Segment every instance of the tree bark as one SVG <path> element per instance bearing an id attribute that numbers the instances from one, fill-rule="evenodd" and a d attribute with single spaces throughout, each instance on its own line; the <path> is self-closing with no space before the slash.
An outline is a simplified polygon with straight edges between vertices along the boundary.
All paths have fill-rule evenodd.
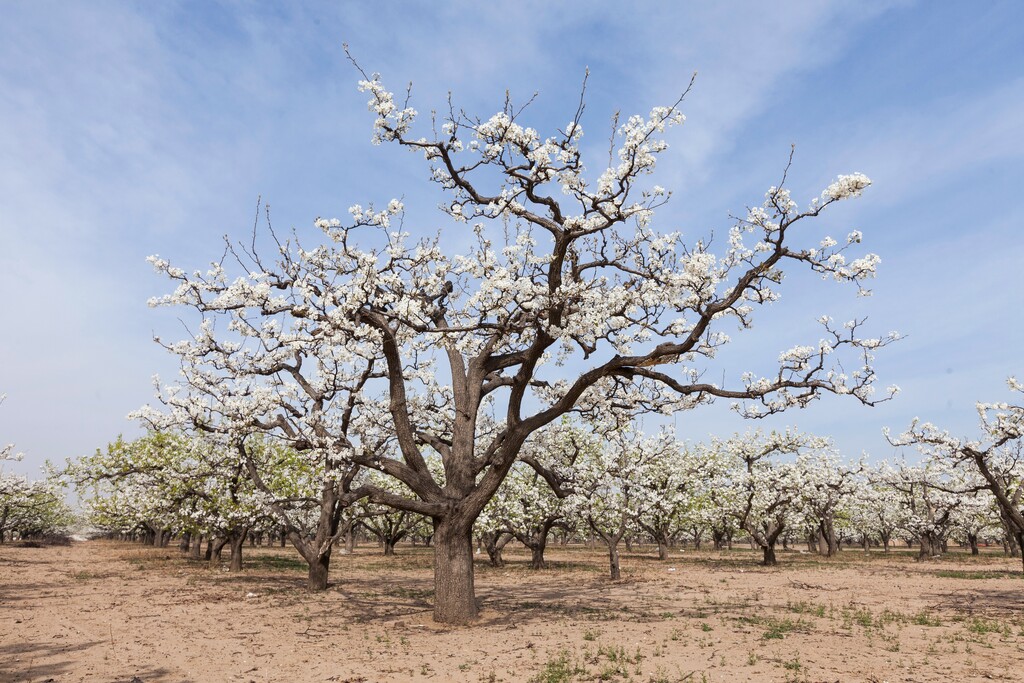
<path id="1" fill-rule="evenodd" d="M 189 553 L 190 559 L 197 560 L 201 559 L 202 555 L 202 535 L 196 535 L 191 545 L 190 554 Z"/>
<path id="2" fill-rule="evenodd" d="M 621 579 L 620 560 L 618 549 L 618 538 L 608 543 L 609 554 L 610 576 L 612 580 L 616 581 Z"/>
<path id="3" fill-rule="evenodd" d="M 231 556 L 229 571 L 236 572 L 241 571 L 242 567 L 242 551 L 247 535 L 243 532 L 232 534 L 230 538 Z"/>
<path id="4" fill-rule="evenodd" d="M 776 566 L 778 563 L 775 551 L 774 543 L 762 546 L 763 554 L 763 560 L 762 564 L 765 566 Z"/>
<path id="5" fill-rule="evenodd" d="M 513 536 L 510 532 L 491 532 L 483 535 L 483 541 L 484 547 L 488 555 L 491 566 L 499 568 L 504 566 L 502 551 L 505 546 Z"/>
<path id="6" fill-rule="evenodd" d="M 545 538 L 531 548 L 531 568 L 537 570 L 546 569 L 546 563 L 544 559 L 544 553 L 546 545 L 546 538 Z"/>
<path id="7" fill-rule="evenodd" d="M 330 547 L 327 552 L 319 556 L 308 562 L 308 571 L 307 588 L 311 591 L 325 591 L 328 585 L 328 581 L 330 562 Z"/>
<path id="8" fill-rule="evenodd" d="M 219 537 L 210 540 L 209 549 L 209 560 L 212 566 L 219 564 L 224 546 L 228 543 L 228 537 Z"/>
<path id="9" fill-rule="evenodd" d="M 476 618 L 478 612 L 475 599 L 472 536 L 472 520 L 461 520 L 457 515 L 435 519 L 433 540 L 434 550 L 435 597 L 434 618 L 436 622 L 450 624 L 468 624 Z"/>

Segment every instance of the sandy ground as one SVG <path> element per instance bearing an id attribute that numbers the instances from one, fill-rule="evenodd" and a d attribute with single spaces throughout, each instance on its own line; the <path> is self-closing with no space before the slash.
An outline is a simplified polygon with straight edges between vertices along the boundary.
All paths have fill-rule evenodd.
<path id="1" fill-rule="evenodd" d="M 906 551 L 889 556 L 846 549 L 830 560 L 793 552 L 780 554 L 780 568 L 761 568 L 750 551 L 681 553 L 664 563 L 642 554 L 625 554 L 622 582 L 608 581 L 602 553 L 581 548 L 549 548 L 553 568 L 539 572 L 528 569 L 526 553 L 505 551 L 510 565 L 498 570 L 478 562 L 477 589 L 483 616 L 474 627 L 447 628 L 431 622 L 432 586 L 429 549 L 402 547 L 396 557 L 385 558 L 373 547 L 361 547 L 354 556 L 336 557 L 328 592 L 316 596 L 303 591 L 304 569 L 290 549 L 246 548 L 246 569 L 237 575 L 186 560 L 175 550 L 92 540 L 67 547 L 25 548 L 0 545 L 0 681 L 202 682 L 239 681 L 532 681 L 813 681 L 1024 681 L 1024 583 L 1018 562 L 993 553 L 974 558 L 956 553 L 936 562 L 916 563 Z"/>

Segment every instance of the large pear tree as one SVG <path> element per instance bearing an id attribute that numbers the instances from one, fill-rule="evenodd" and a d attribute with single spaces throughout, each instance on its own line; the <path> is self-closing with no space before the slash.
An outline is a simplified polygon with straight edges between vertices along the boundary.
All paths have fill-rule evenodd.
<path id="1" fill-rule="evenodd" d="M 721 246 L 656 227 L 655 212 L 671 194 L 649 180 L 666 145 L 662 133 L 683 122 L 681 100 L 615 122 L 611 154 L 585 167 L 581 141 L 584 97 L 564 126 L 545 136 L 525 124 L 530 110 L 506 105 L 490 118 L 477 118 L 452 107 L 419 132 L 415 109 L 399 103 L 377 75 L 364 74 L 360 84 L 374 117 L 373 143 L 402 146 L 424 159 L 430 179 L 446 191 L 444 236 L 411 238 L 403 203 L 393 199 L 384 207 L 353 205 L 347 219 L 317 219 L 321 240 L 303 247 L 295 240 L 278 243 L 271 258 L 255 255 L 231 276 L 232 258 L 221 259 L 208 273 L 188 272 L 157 258 L 154 265 L 178 284 L 162 303 L 197 308 L 205 320 L 202 345 L 282 346 L 280 356 L 307 359 L 314 353 L 352 354 L 353 363 L 384 375 L 357 386 L 352 419 L 331 458 L 397 478 L 413 495 L 403 497 L 368 483 L 357 494 L 429 517 L 434 523 L 435 620 L 462 624 L 476 618 L 472 540 L 473 523 L 500 486 L 530 435 L 573 411 L 590 415 L 680 411 L 725 398 L 750 417 L 807 405 L 823 393 L 847 394 L 866 405 L 890 397 L 895 389 L 873 395 L 872 352 L 896 337 L 864 337 L 860 320 L 837 326 L 824 317 L 821 336 L 780 352 L 777 366 L 763 376 L 749 372 L 725 377 L 715 363 L 716 352 L 730 340 L 725 331 L 750 329 L 757 309 L 778 299 L 784 270 L 802 268 L 858 287 L 875 274 L 878 257 L 859 254 L 860 232 L 837 241 L 809 224 L 836 202 L 859 195 L 870 183 L 862 174 L 842 175 L 806 206 L 797 205 L 782 181 L 730 228 Z M 269 381 L 279 393 L 304 391 L 291 361 L 283 360 L 250 383 L 229 382 L 265 398 L 255 387 Z M 358 430 L 386 429 L 394 437 L 393 448 L 365 449 Z M 249 410 L 269 427 L 283 404 L 261 399 Z M 334 381 L 315 372 L 316 387 Z M 190 341 L 171 349 L 191 353 Z M 358 371 L 343 373 L 350 382 L 362 376 Z M 427 466 L 437 456 L 444 472 Z M 322 420 L 327 431 L 342 420 Z"/>

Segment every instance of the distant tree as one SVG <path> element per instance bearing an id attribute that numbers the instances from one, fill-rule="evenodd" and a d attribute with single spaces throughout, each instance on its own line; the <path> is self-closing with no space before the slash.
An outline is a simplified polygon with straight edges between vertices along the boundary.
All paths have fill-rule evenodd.
<path id="1" fill-rule="evenodd" d="M 914 445 L 925 454 L 951 468 L 970 467 L 982 478 L 978 486 L 989 489 L 997 503 L 1003 522 L 1016 540 L 1018 548 L 1024 548 L 1024 454 L 1024 405 L 1005 402 L 991 403 L 979 403 L 975 404 L 979 415 L 981 437 L 973 440 L 955 437 L 931 423 L 914 421 L 905 433 L 889 440 L 896 445 Z M 1024 394 L 1024 385 L 1011 377 L 1008 381 L 1009 389 L 1016 394 Z"/>
<path id="2" fill-rule="evenodd" d="M 773 432 L 766 434 L 756 432 L 738 435 L 726 440 L 714 439 L 709 447 L 713 451 L 729 454 L 735 464 L 732 484 L 735 489 L 731 513 L 741 528 L 748 533 L 763 552 L 763 565 L 770 566 L 777 564 L 776 545 L 787 529 L 798 527 L 804 521 L 803 506 L 809 469 L 807 460 L 799 458 L 790 462 L 780 462 L 773 459 L 785 455 L 796 456 L 808 450 L 818 450 L 828 448 L 830 444 L 827 439 L 790 432 Z"/>

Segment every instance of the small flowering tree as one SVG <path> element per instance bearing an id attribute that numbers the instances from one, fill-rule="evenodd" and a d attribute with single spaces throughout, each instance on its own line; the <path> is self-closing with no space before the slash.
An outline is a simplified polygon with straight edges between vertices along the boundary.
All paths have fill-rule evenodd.
<path id="1" fill-rule="evenodd" d="M 869 550 L 871 539 L 877 539 L 882 546 L 885 553 L 889 552 L 892 539 L 907 523 L 907 512 L 897 491 L 885 483 L 893 476 L 891 468 L 886 462 L 866 470 L 865 476 L 857 481 L 846 505 L 851 527 L 860 533 L 863 546 L 865 551 Z"/>
<path id="2" fill-rule="evenodd" d="M 16 537 L 25 538 L 63 532 L 75 522 L 75 515 L 64 500 L 64 491 L 59 481 L 52 477 L 40 480 L 31 481 L 26 477 L 13 474 L 7 474 L 0 470 L 0 544 Z"/>
<path id="3" fill-rule="evenodd" d="M 763 552 L 763 565 L 770 566 L 778 564 L 774 547 L 783 533 L 803 522 L 803 498 L 808 477 L 806 460 L 799 457 L 795 462 L 773 462 L 772 456 L 799 455 L 805 451 L 829 448 L 828 439 L 788 431 L 784 433 L 774 431 L 766 435 L 759 432 L 737 435 L 727 440 L 714 439 L 708 447 L 712 450 L 728 453 L 735 463 L 734 486 L 735 490 L 732 514 L 741 528 L 747 532 Z"/>
<path id="4" fill-rule="evenodd" d="M 573 496 L 578 513 L 585 523 L 607 546 L 609 557 L 610 578 L 618 581 L 621 577 L 619 544 L 626 534 L 636 530 L 636 521 L 644 512 L 650 497 L 643 494 L 642 483 L 646 477 L 651 452 L 650 443 L 639 434 L 628 432 L 613 432 L 601 449 L 590 449 L 576 465 L 575 489 Z"/>
<path id="5" fill-rule="evenodd" d="M 806 521 L 814 525 L 818 536 L 818 553 L 831 557 L 839 550 L 839 538 L 837 532 L 837 517 L 844 508 L 856 489 L 859 474 L 864 466 L 847 466 L 840 463 L 829 443 L 826 449 L 803 456 L 799 464 L 805 476 L 801 494 Z"/>
<path id="6" fill-rule="evenodd" d="M 1000 528 L 1000 516 L 995 500 L 990 491 L 983 488 L 966 494 L 959 507 L 955 510 L 951 520 L 951 526 L 955 535 L 963 540 L 970 549 L 973 555 L 980 555 L 979 541 L 995 530 Z"/>
<path id="7" fill-rule="evenodd" d="M 478 518 L 474 528 L 478 546 L 486 550 L 491 566 L 500 568 L 504 566 L 503 549 L 516 537 L 508 528 L 507 517 L 505 513 L 505 507 L 512 502 L 509 496 L 515 495 L 513 479 L 510 475 L 489 502 Z"/>
<path id="8" fill-rule="evenodd" d="M 343 348 L 356 366 L 378 361 L 384 381 L 362 387 L 376 392 L 398 447 L 392 452 L 371 451 L 351 437 L 333 456 L 399 479 L 414 494 L 405 498 L 371 486 L 362 491 L 369 499 L 430 517 L 434 524 L 436 621 L 462 624 L 476 618 L 471 541 L 474 522 L 498 489 L 530 435 L 574 411 L 596 415 L 624 407 L 629 412 L 684 410 L 725 398 L 746 416 L 756 417 L 806 405 L 825 393 L 847 394 L 868 405 L 890 396 L 873 396 L 872 353 L 897 336 L 863 337 L 859 320 L 838 327 L 825 317 L 821 339 L 782 352 L 775 370 L 763 377 L 746 372 L 721 385 L 707 381 L 718 349 L 730 340 L 723 330 L 727 322 L 749 330 L 757 307 L 777 300 L 784 269 L 797 266 L 862 289 L 880 260 L 873 254 L 850 257 L 862 238 L 856 230 L 841 241 L 802 228 L 836 202 L 860 195 L 871 182 L 861 174 L 842 175 L 802 209 L 781 183 L 732 227 L 721 254 L 713 252 L 709 242 L 654 228 L 654 211 L 668 200 L 669 192 L 646 181 L 667 145 L 660 135 L 684 120 L 677 102 L 627 119 L 614 129 L 612 161 L 592 175 L 585 166 L 581 147 L 583 102 L 565 126 L 546 137 L 521 122 L 526 113 L 510 103 L 487 120 L 452 111 L 427 138 L 413 133 L 416 110 L 398 103 L 376 75 L 365 75 L 360 83 L 375 117 L 372 142 L 398 145 L 426 158 L 431 179 L 450 195 L 442 209 L 456 226 L 464 223 L 471 245 L 458 255 L 438 238 L 415 242 L 391 224 L 404 218 L 403 204 L 393 199 L 382 209 L 353 205 L 350 220 L 317 219 L 328 243 L 308 249 L 281 243 L 279 265 L 256 257 L 233 283 L 219 263 L 207 274 L 190 274 L 158 259 L 155 266 L 178 282 L 178 290 L 164 303 L 194 306 L 208 314 L 235 315 L 233 330 L 207 329 L 208 347 L 228 348 L 230 338 L 249 327 L 268 331 L 259 344 L 293 353 L 291 332 L 300 326 L 324 345 L 317 355 Z M 424 451 L 437 452 L 444 464 L 444 483 L 431 476 Z M 850 353 L 858 370 L 846 374 L 838 363 Z M 481 418 L 491 411 L 494 427 L 482 428 Z M 351 352 L 354 339 L 369 353 Z"/>
<path id="9" fill-rule="evenodd" d="M 189 526 L 180 524 L 190 513 L 191 504 L 195 502 L 196 485 L 203 481 L 204 475 L 188 457 L 186 439 L 178 434 L 151 433 L 131 441 L 120 437 L 92 455 L 82 457 L 68 464 L 62 474 L 75 485 L 93 524 L 103 529 L 129 534 L 141 533 L 147 543 L 162 547 L 175 530 Z"/>
<path id="10" fill-rule="evenodd" d="M 919 559 L 941 556 L 957 510 L 965 500 L 965 492 L 958 482 L 954 472 L 939 460 L 929 459 L 918 465 L 910 465 L 903 463 L 889 471 L 885 484 L 899 494 L 905 513 L 904 529 L 915 539 L 919 541 Z"/>
<path id="11" fill-rule="evenodd" d="M 695 545 L 699 545 L 699 535 L 693 530 L 703 526 L 704 519 L 701 508 L 706 503 L 707 487 L 715 463 L 696 450 L 688 449 L 676 440 L 674 432 L 664 431 L 640 444 L 647 452 L 638 458 L 644 465 L 644 470 L 637 478 L 637 493 L 643 503 L 635 518 L 635 525 L 654 539 L 657 545 L 659 560 L 668 559 L 669 545 L 686 529 L 694 535 Z"/>
<path id="12" fill-rule="evenodd" d="M 958 438 L 930 423 L 913 422 L 905 433 L 889 440 L 896 445 L 915 445 L 924 453 L 949 468 L 971 467 L 981 477 L 980 485 L 988 489 L 995 499 L 1004 523 L 1013 534 L 1020 548 L 1024 548 L 1024 431 L 1024 402 L 976 403 L 982 435 L 979 439 Z M 1016 394 L 1024 394 L 1024 385 L 1011 377 L 1008 381 L 1009 389 Z"/>

